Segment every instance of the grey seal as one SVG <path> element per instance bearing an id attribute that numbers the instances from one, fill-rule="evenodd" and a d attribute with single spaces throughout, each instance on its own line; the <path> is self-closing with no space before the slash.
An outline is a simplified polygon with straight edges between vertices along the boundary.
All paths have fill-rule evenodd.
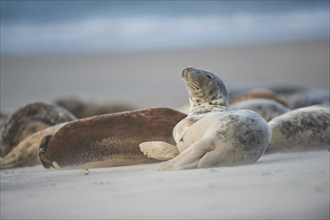
<path id="1" fill-rule="evenodd" d="M 160 160 L 168 160 L 159 167 L 160 170 L 166 170 L 196 168 L 204 168 L 216 166 L 230 166 L 254 163 L 261 157 L 269 143 L 271 136 L 271 129 L 265 120 L 258 113 L 248 110 L 229 110 L 229 99 L 225 84 L 219 77 L 210 72 L 189 67 L 183 70 L 181 76 L 185 84 L 189 94 L 190 109 L 188 116 L 179 122 L 173 130 L 173 134 L 176 144 L 175 146 L 171 144 L 162 142 L 146 142 L 140 144 L 140 149 L 146 156 Z"/>
<path id="2" fill-rule="evenodd" d="M 4 158 L 0 158 L 0 169 L 5 169 L 12 168 L 29 166 L 33 166 L 41 164 L 39 157 L 39 146 L 42 139 L 47 136 L 55 134 L 56 132 L 68 122 L 63 122 L 50 127 L 44 129 L 32 134 L 26 138 L 22 141 L 9 152 Z"/>
<path id="3" fill-rule="evenodd" d="M 330 104 L 330 94 L 329 90 L 315 90 L 309 89 L 311 90 L 307 90 L 301 91 L 288 95 L 287 98 L 290 108 L 295 109 L 301 108 L 304 107 L 316 105 L 320 105 L 329 106 Z"/>
<path id="4" fill-rule="evenodd" d="M 269 124 L 272 130 L 272 138 L 270 143 L 265 153 L 288 152 L 310 150 L 314 150 L 323 149 L 329 147 L 330 141 L 330 108 L 323 106 L 317 105 L 315 106 L 310 106 L 297 109 L 291 111 L 277 117 L 270 121 Z"/>
<path id="5" fill-rule="evenodd" d="M 230 105 L 231 110 L 245 109 L 257 112 L 259 114 L 267 121 L 269 121 L 276 117 L 292 110 L 290 109 L 276 101 L 271 99 L 266 99 L 257 98 L 253 99 L 249 99 L 236 102 L 235 103 Z"/>
<path id="6" fill-rule="evenodd" d="M 51 126 L 55 125 L 59 123 L 69 121 L 77 118 L 65 109 L 61 107 L 51 103 L 41 102 L 34 102 L 26 105 L 16 110 L 13 114 L 9 116 L 2 126 L 1 131 L 2 129 L 0 140 L 0 152 L 1 156 L 5 156 L 16 146 L 23 140 L 30 135 L 38 131 Z"/>

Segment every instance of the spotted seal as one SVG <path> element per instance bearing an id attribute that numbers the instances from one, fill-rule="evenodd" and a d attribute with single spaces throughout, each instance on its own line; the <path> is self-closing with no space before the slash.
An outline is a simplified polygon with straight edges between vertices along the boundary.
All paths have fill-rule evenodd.
<path id="1" fill-rule="evenodd" d="M 271 99 L 266 99 L 257 98 L 253 99 L 249 99 L 236 102 L 235 103 L 230 105 L 231 110 L 246 109 L 257 112 L 259 114 L 267 121 L 269 121 L 276 117 L 292 110 L 288 108 L 276 101 Z"/>
<path id="2" fill-rule="evenodd" d="M 32 134 L 26 138 L 22 141 L 9 152 L 5 157 L 0 159 L 0 169 L 5 169 L 19 167 L 39 165 L 41 162 L 39 158 L 39 146 L 42 139 L 46 136 L 54 134 L 56 132 L 68 122 L 63 122 L 50 127 L 44 129 Z"/>
<path id="3" fill-rule="evenodd" d="M 164 160 L 168 160 L 161 165 L 159 169 L 164 170 L 195 168 L 205 168 L 215 166 L 229 166 L 247 164 L 256 162 L 264 152 L 271 138 L 271 129 L 265 120 L 258 113 L 248 110 L 229 110 L 228 97 L 227 91 L 224 82 L 217 76 L 213 73 L 189 67 L 183 70 L 181 75 L 189 94 L 190 110 L 188 116 L 179 122 L 175 127 L 173 131 L 173 135 L 176 142 L 176 146 L 162 142 L 146 142 L 140 144 L 141 151 L 147 156 L 155 159 Z"/>
<path id="4" fill-rule="evenodd" d="M 76 118 L 70 112 L 65 109 L 61 107 L 51 103 L 41 102 L 34 102 L 26 105 L 20 108 L 13 113 L 4 123 L 2 127 L 1 138 L 0 153 L 3 157 L 6 155 L 16 146 L 23 140 L 30 135 L 38 131 L 43 129 L 57 124 L 63 122 L 70 121 Z"/>
<path id="5" fill-rule="evenodd" d="M 159 162 L 143 155 L 139 148 L 139 144 L 146 141 L 153 141 L 160 140 L 174 144 L 174 140 L 172 136 L 172 131 L 175 125 L 187 115 L 169 108 L 150 108 L 148 109 L 136 110 L 107 114 L 80 119 L 70 122 L 57 131 L 54 135 L 44 137 L 40 144 L 39 150 L 39 156 L 42 163 L 45 168 L 55 167 L 86 168 L 104 167 L 137 164 L 144 163 Z"/>
<path id="6" fill-rule="evenodd" d="M 272 138 L 270 143 L 267 148 L 266 153 L 284 152 L 288 152 L 308 150 L 314 150 L 323 149 L 329 147 L 330 141 L 330 111 L 329 107 L 317 105 L 315 106 L 310 106 L 297 109 L 286 113 L 275 118 L 269 122 L 269 124 L 272 130 Z"/>
<path id="7" fill-rule="evenodd" d="M 296 109 L 309 106 L 318 105 L 330 105 L 330 94 L 329 90 L 315 90 L 309 89 L 311 90 L 306 90 L 294 93 L 287 95 L 288 105 L 289 103 L 290 108 L 295 109 Z"/>

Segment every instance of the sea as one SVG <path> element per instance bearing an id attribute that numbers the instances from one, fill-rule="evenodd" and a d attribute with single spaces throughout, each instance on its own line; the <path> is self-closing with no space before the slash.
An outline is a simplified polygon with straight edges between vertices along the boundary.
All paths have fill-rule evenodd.
<path id="1" fill-rule="evenodd" d="M 54 53 L 87 52 L 111 52 L 133 50 L 171 49 L 175 48 L 215 46 L 223 46 L 252 43 L 323 38 L 329 38 L 329 0 L 254 0 L 217 0 L 192 1 L 184 0 L 178 1 L 170 0 L 144 1 L 134 0 L 110 1 L 98 0 L 93 1 L 81 0 L 40 0 L 36 1 L 22 0 L 1 0 L 1 35 L 0 54 L 9 54 Z"/>

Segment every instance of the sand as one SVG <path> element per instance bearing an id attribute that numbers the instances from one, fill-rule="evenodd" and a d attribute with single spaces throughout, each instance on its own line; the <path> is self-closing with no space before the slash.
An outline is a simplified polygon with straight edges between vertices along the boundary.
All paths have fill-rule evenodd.
<path id="1" fill-rule="evenodd" d="M 156 171 L 157 164 L 129 166 L 86 170 L 47 170 L 40 166 L 12 169 L 1 171 L 1 219 L 84 219 L 111 219 L 149 219 L 186 219 L 190 218 L 203 219 L 213 218 L 218 219 L 270 219 L 280 218 L 287 219 L 329 219 L 329 151 L 312 152 L 265 155 L 255 164 L 246 166 L 200 169 L 181 171 Z M 228 89 L 285 85 L 329 90 L 329 40 L 247 45 L 217 48 L 196 48 L 172 50 L 84 54 L 1 55 L 1 112 L 9 113 L 31 101 L 48 101 L 73 95 L 102 102 L 122 102 L 134 105 L 138 108 L 155 107 L 179 107 L 188 103 L 188 96 L 179 75 L 183 67 L 190 66 L 212 71 L 219 74 L 227 85 Z"/>
<path id="2" fill-rule="evenodd" d="M 182 171 L 156 171 L 157 164 L 141 165 L 83 170 L 46 170 L 40 166 L 5 170 L 1 171 L 1 219 L 119 219 L 233 219 L 329 219 L 329 151 L 317 151 L 312 152 L 263 155 L 256 164 L 244 166 L 186 170 Z"/>

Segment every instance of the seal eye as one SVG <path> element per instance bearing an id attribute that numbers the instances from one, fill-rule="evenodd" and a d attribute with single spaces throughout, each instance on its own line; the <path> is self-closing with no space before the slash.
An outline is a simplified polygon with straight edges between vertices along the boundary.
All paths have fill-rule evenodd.
<path id="1" fill-rule="evenodd" d="M 206 74 L 206 77 L 210 80 L 212 80 L 212 76 L 210 74 Z"/>

